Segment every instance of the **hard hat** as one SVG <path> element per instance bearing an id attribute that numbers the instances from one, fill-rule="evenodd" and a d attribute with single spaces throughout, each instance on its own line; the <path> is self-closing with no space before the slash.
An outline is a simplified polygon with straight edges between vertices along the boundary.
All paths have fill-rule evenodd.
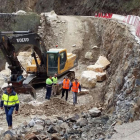
<path id="1" fill-rule="evenodd" d="M 77 76 L 76 78 L 75 76 L 75 80 L 78 80 Z"/>
<path id="2" fill-rule="evenodd" d="M 12 86 L 12 83 L 10 83 L 9 86 Z"/>

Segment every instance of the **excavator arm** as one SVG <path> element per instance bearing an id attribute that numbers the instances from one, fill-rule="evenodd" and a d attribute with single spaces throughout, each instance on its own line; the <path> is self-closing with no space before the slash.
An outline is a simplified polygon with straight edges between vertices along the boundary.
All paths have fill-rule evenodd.
<path id="1" fill-rule="evenodd" d="M 14 44 L 23 44 L 22 48 L 22 50 L 24 46 L 25 48 L 25 44 L 30 45 L 31 45 L 33 51 L 32 56 L 34 57 L 37 68 L 37 71 L 35 75 L 41 76 L 44 72 L 44 75 L 46 75 L 46 59 L 47 61 L 46 54 L 46 50 L 43 43 L 42 42 L 40 37 L 38 34 L 29 32 L 30 31 L 17 31 L 13 32 L 0 32 L 0 48 L 6 59 L 9 65 L 9 69 L 11 70 L 11 80 L 7 83 L 12 83 L 13 87 L 14 87 L 16 92 L 19 93 L 29 93 L 35 98 L 36 95 L 35 92 L 34 88 L 30 85 L 28 84 L 27 80 L 24 79 L 22 75 L 23 71 L 22 67 L 16 56 Z M 36 56 L 36 54 L 37 54 L 41 62 L 42 63 L 38 64 Z M 20 81 L 17 81 L 18 76 L 22 77 Z M 31 78 L 30 82 L 32 80 Z M 11 36 L 6 36 L 9 35 Z M 34 79 L 34 76 L 33 77 Z M 24 82 L 25 81 L 27 82 Z"/>

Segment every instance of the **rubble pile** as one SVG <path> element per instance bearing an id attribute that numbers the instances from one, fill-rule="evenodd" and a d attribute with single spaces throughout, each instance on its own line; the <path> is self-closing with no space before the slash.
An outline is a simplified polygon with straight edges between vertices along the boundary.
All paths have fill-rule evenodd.
<path id="1" fill-rule="evenodd" d="M 113 122 L 108 119 L 111 117 L 103 113 L 101 117 L 101 112 L 102 111 L 97 108 L 93 108 L 89 110 L 90 111 L 79 113 L 74 113 L 74 115 L 63 117 L 57 115 L 55 119 L 51 119 L 33 118 L 30 122 L 26 123 L 24 123 L 17 128 L 9 131 L 7 131 L 2 135 L 1 136 L 1 140 L 4 140 L 7 136 L 8 138 L 9 135 L 10 139 L 16 140 L 20 139 L 21 140 L 55 140 L 70 140 L 89 139 L 93 140 L 95 139 L 99 140 L 103 140 L 106 138 L 110 138 L 114 132 L 113 126 Z"/>
<path id="2" fill-rule="evenodd" d="M 74 106 L 70 104 L 65 101 L 58 98 L 53 98 L 49 101 L 45 101 L 41 103 L 43 104 L 38 104 L 37 106 L 35 101 L 30 101 L 32 102 L 22 104 L 19 111 L 20 114 L 29 115 L 44 115 L 48 116 L 64 114 L 69 114 L 81 112 L 81 108 L 83 111 L 86 110 L 86 106 L 74 107 Z"/>

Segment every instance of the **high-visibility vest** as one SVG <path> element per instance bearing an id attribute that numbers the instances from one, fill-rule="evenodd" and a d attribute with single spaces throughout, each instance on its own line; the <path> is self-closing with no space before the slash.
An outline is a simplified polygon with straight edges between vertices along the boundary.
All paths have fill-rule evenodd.
<path id="1" fill-rule="evenodd" d="M 67 82 L 65 78 L 63 81 L 63 89 L 69 89 L 69 80 L 68 78 Z"/>
<path id="2" fill-rule="evenodd" d="M 53 82 L 52 81 L 50 78 L 47 78 L 46 83 L 47 88 L 48 87 L 52 87 Z"/>
<path id="3" fill-rule="evenodd" d="M 54 85 L 55 84 L 57 84 L 57 77 L 52 77 Z"/>
<path id="4" fill-rule="evenodd" d="M 14 105 L 19 104 L 19 102 L 18 97 L 16 92 L 12 91 L 12 93 L 10 94 L 6 93 L 8 92 L 3 93 L 2 97 L 2 101 L 4 101 L 4 106 L 11 107 L 12 106 L 16 106 Z"/>
<path id="5" fill-rule="evenodd" d="M 77 84 L 74 82 L 72 84 L 72 92 L 78 92 L 79 85 L 80 85 L 78 81 Z"/>

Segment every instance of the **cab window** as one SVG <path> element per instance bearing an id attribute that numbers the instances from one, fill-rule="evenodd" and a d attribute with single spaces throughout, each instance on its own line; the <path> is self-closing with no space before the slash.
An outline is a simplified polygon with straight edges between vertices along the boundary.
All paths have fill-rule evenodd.
<path id="1" fill-rule="evenodd" d="M 52 75 L 56 73 L 57 73 L 58 67 L 58 54 L 48 54 L 48 74 Z"/>
<path id="2" fill-rule="evenodd" d="M 64 68 L 66 61 L 66 52 L 61 52 L 60 55 L 60 70 L 64 69 Z"/>

